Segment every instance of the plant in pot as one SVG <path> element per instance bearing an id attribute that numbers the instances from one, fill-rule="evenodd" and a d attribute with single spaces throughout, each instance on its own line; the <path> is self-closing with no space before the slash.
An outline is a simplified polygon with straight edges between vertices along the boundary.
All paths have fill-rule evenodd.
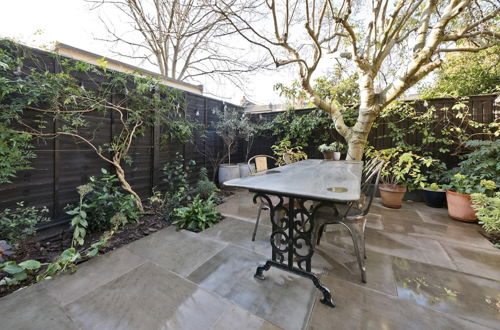
<path id="1" fill-rule="evenodd" d="M 340 142 L 334 141 L 336 142 L 334 142 L 330 144 L 323 144 L 318 147 L 318 150 L 323 153 L 324 159 L 327 160 L 340 160 L 342 150 L 344 150 L 345 146 Z"/>
<path id="2" fill-rule="evenodd" d="M 242 124 L 242 120 L 245 121 L 243 116 L 235 109 L 224 106 L 223 110 L 214 109 L 213 111 L 217 118 L 217 121 L 213 125 L 215 128 L 216 133 L 223 141 L 225 149 L 226 150 L 223 158 L 229 161 L 225 164 L 219 164 L 218 175 L 219 184 L 222 184 L 226 181 L 240 177 L 239 165 L 235 164 L 231 164 L 231 154 L 236 150 L 236 142 L 240 134 Z"/>
<path id="3" fill-rule="evenodd" d="M 290 140 L 281 140 L 278 144 L 271 147 L 273 152 L 277 159 L 276 166 L 280 166 L 296 162 L 302 160 L 307 159 L 307 154 L 303 151 L 301 146 L 292 147 Z"/>
<path id="4" fill-rule="evenodd" d="M 248 165 L 247 161 L 248 161 L 252 147 L 254 143 L 255 139 L 263 129 L 262 126 L 258 123 L 250 121 L 247 116 L 243 116 L 240 125 L 240 132 L 239 136 L 245 141 L 245 163 L 238 163 L 239 167 L 240 177 L 245 177 L 256 171 L 255 170 L 255 164 Z"/>
<path id="5" fill-rule="evenodd" d="M 446 195 L 448 206 L 448 213 L 451 219 L 468 222 L 473 222 L 477 221 L 476 211 L 472 206 L 471 194 L 476 193 L 483 193 L 489 195 L 496 189 L 496 185 L 494 181 L 484 179 L 480 180 L 478 177 L 470 175 L 468 176 L 461 173 L 457 173 L 452 176 L 449 184 L 445 186 L 446 190 Z"/>
<path id="6" fill-rule="evenodd" d="M 441 187 L 445 180 L 444 179 L 443 174 L 446 170 L 446 165 L 441 160 L 436 160 L 431 170 L 427 174 L 428 180 L 431 184 L 427 183 L 422 189 L 424 200 L 426 205 L 430 207 L 439 208 L 444 207 L 446 200 L 446 195 L 445 190 Z"/>
<path id="7" fill-rule="evenodd" d="M 436 161 L 433 158 L 420 156 L 412 152 L 406 152 L 400 148 L 393 148 L 378 150 L 371 148 L 366 151 L 367 158 L 377 158 L 385 161 L 381 173 L 379 188 L 383 205 L 390 208 L 400 208 L 404 195 L 407 190 L 412 190 L 416 188 L 421 188 L 425 186 L 426 178 L 422 173 L 422 166 L 429 167 Z"/>

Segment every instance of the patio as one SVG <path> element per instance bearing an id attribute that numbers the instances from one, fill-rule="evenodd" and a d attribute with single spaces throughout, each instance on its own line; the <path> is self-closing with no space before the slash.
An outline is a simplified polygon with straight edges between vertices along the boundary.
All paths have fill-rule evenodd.
<path id="1" fill-rule="evenodd" d="M 319 303 L 320 293 L 309 280 L 275 269 L 266 272 L 266 281 L 253 279 L 255 267 L 265 260 L 270 251 L 268 240 L 270 229 L 268 216 L 263 217 L 255 243 L 250 240 L 256 209 L 248 192 L 237 191 L 218 208 L 226 218 L 219 224 L 199 234 L 186 231 L 176 232 L 173 226 L 82 264 L 77 273 L 48 280 L 19 291 L 0 300 L 0 317 L 4 329 L 109 329 L 113 328 L 130 329 L 234 329 L 238 327 L 246 329 L 394 329 L 451 328 L 482 329 L 497 328 L 500 320 L 500 257 L 497 250 L 478 233 L 479 225 L 462 223 L 449 219 L 445 209 L 432 209 L 421 203 L 405 202 L 401 210 L 383 208 L 377 201 L 369 216 L 367 235 L 367 285 L 361 283 L 349 236 L 340 226 L 330 226 L 313 260 L 313 270 L 331 290 L 337 306 L 333 309 Z"/>

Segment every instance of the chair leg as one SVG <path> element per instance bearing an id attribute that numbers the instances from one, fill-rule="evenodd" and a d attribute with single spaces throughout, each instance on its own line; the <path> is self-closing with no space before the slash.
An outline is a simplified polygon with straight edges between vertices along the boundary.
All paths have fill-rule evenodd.
<path id="1" fill-rule="evenodd" d="M 319 229 L 317 235 L 317 239 L 316 244 L 319 245 L 325 228 L 325 225 L 321 225 L 320 227 L 319 225 Z"/>
<path id="2" fill-rule="evenodd" d="M 361 230 L 357 229 L 355 224 L 351 223 L 347 224 L 343 222 L 339 222 L 347 228 L 352 238 L 355 252 L 358 264 L 361 274 L 361 279 L 363 283 L 366 283 L 366 271 L 365 267 L 364 258 L 362 255 L 364 249 L 365 248 L 361 246 L 365 244 L 362 239 L 363 234 Z"/>
<path id="3" fill-rule="evenodd" d="M 260 218 L 262 210 L 264 209 L 264 207 L 261 203 L 259 206 L 258 212 L 254 229 L 252 237 L 252 241 L 255 241 L 256 234 Z"/>
<path id="4" fill-rule="evenodd" d="M 365 233 L 366 223 L 367 221 L 366 216 L 363 220 L 362 230 L 361 237 L 362 241 L 362 245 L 363 255 L 364 259 L 367 259 L 366 255 L 365 238 Z"/>

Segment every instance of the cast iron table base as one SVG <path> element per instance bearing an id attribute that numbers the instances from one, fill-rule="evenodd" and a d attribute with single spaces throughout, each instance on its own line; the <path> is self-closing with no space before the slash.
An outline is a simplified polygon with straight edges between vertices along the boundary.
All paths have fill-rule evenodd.
<path id="1" fill-rule="evenodd" d="M 314 237 L 314 217 L 316 212 L 322 205 L 320 202 L 309 210 L 304 206 L 305 200 L 288 196 L 278 196 L 279 202 L 274 206 L 268 195 L 263 193 L 254 191 L 255 195 L 253 200 L 256 204 L 258 198 L 264 199 L 269 206 L 272 225 L 272 233 L 270 239 L 272 250 L 272 260 L 267 260 L 264 265 L 258 267 L 254 276 L 257 279 L 264 280 L 263 272 L 268 270 L 273 267 L 310 279 L 323 295 L 321 302 L 327 306 L 335 307 L 329 288 L 322 285 L 318 276 L 311 272 L 311 260 L 314 253 L 314 243 L 316 238 Z M 284 197 L 288 197 L 288 206 L 284 202 Z"/>

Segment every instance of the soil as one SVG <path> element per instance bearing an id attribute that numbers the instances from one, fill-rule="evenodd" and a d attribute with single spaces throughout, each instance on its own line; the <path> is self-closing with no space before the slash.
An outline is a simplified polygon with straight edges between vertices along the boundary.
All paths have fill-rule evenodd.
<path id="1" fill-rule="evenodd" d="M 19 263 L 23 261 L 31 259 L 39 261 L 42 263 L 51 263 L 57 256 L 71 245 L 72 231 L 67 230 L 54 237 L 40 241 L 36 240 L 36 237 L 16 246 L 14 250 L 16 253 L 5 258 L 8 261 L 15 261 Z M 151 215 L 146 215 L 137 222 L 128 223 L 119 231 L 114 234 L 106 246 L 99 251 L 102 254 L 120 247 L 131 242 L 151 234 L 170 225 L 162 217 Z M 34 276 L 32 276 L 21 284 L 12 286 L 0 286 L 0 298 L 34 282 Z M 85 245 L 78 250 L 84 250 L 100 239 L 102 232 L 90 233 L 86 236 Z M 83 258 L 78 263 L 86 262 L 89 259 Z M 0 280 L 7 274 L 0 273 Z"/>
<path id="2" fill-rule="evenodd" d="M 481 234 L 487 238 L 492 244 L 498 246 L 496 247 L 500 247 L 500 232 L 495 232 L 497 233 L 492 232 L 492 233 L 481 232 Z"/>

